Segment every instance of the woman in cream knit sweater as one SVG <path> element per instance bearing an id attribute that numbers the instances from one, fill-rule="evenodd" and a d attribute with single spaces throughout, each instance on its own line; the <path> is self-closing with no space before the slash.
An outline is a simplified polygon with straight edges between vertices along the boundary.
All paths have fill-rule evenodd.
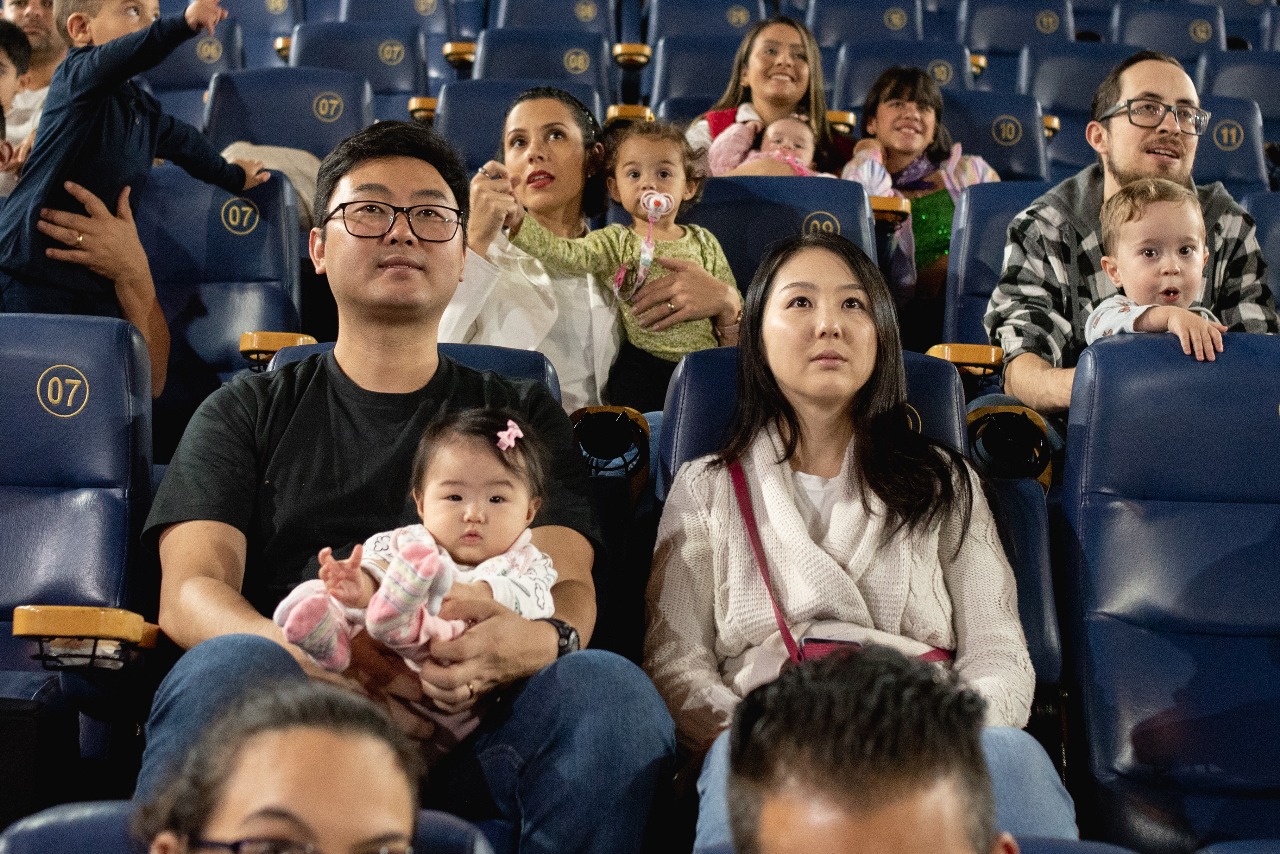
<path id="1" fill-rule="evenodd" d="M 661 521 L 648 595 L 651 610 L 644 663 L 672 712 L 682 744 L 695 751 L 712 748 L 699 783 L 701 801 L 696 850 L 729 841 L 723 784 L 728 770 L 723 732 L 740 697 L 777 675 L 789 655 L 734 492 L 731 469 L 741 466 L 770 575 L 772 596 L 791 635 L 887 644 L 948 666 L 988 701 L 986 751 L 995 784 L 1000 829 L 1046 836 L 1076 836 L 1073 808 L 1042 748 L 1018 728 L 1028 721 L 1035 680 L 1017 612 L 1015 583 L 982 491 L 963 458 L 910 430 L 906 413 L 905 379 L 893 301 L 874 263 L 844 238 L 811 234 L 780 243 L 764 259 L 747 294 L 740 333 L 739 396 L 728 443 L 720 453 L 685 464 L 675 478 Z"/>

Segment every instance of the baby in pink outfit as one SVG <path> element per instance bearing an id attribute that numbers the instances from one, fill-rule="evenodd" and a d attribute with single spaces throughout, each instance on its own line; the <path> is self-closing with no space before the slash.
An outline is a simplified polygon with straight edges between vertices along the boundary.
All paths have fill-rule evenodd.
<path id="1" fill-rule="evenodd" d="M 727 128 L 713 140 L 708 151 L 708 163 L 713 176 L 721 176 L 744 164 L 767 158 L 787 163 L 797 176 L 816 176 L 822 174 L 815 171 L 816 138 L 812 129 L 803 117 L 793 115 L 776 120 L 764 128 L 760 151 L 751 151 L 755 138 L 761 131 L 762 124 L 758 121 L 739 122 Z"/>

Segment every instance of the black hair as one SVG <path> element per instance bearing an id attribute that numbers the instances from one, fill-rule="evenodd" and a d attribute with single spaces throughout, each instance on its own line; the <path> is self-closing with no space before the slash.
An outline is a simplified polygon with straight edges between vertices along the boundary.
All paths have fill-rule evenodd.
<path id="1" fill-rule="evenodd" d="M 516 106 L 527 101 L 546 99 L 558 101 L 568 108 L 583 137 L 585 171 L 582 198 L 582 211 L 585 216 L 592 218 L 603 214 L 607 208 L 606 172 L 597 145 L 603 144 L 604 134 L 596 117 L 582 102 L 570 93 L 555 87 L 542 86 L 530 88 L 519 94 L 509 106 L 506 113 L 508 117 Z M 505 134 L 496 160 L 505 161 Z"/>
<path id="2" fill-rule="evenodd" d="M 975 691 L 961 686 L 954 674 L 886 647 L 869 646 L 855 653 L 838 653 L 784 671 L 779 678 L 750 692 L 735 709 L 729 739 L 730 769 L 728 791 L 730 822 L 738 853 L 757 854 L 759 819 L 762 803 L 772 793 L 796 784 L 854 814 L 864 814 L 948 779 L 966 803 L 966 834 L 975 854 L 991 852 L 996 840 L 994 795 L 981 746 L 981 730 L 986 703 Z"/>
<path id="3" fill-rule="evenodd" d="M 935 131 L 933 139 L 923 153 L 935 166 L 942 163 L 950 156 L 953 140 L 942 121 L 943 111 L 943 98 L 939 87 L 932 74 L 920 68 L 905 66 L 894 66 L 883 72 L 872 85 L 866 97 L 863 107 L 863 138 L 871 137 L 866 128 L 867 122 L 874 118 L 879 105 L 886 100 L 899 99 L 916 103 L 919 107 L 933 110 L 935 117 Z"/>
<path id="4" fill-rule="evenodd" d="M 15 68 L 17 75 L 26 74 L 29 70 L 32 50 L 29 39 L 21 28 L 7 19 L 0 19 L 0 52 L 6 55 Z"/>
<path id="5" fill-rule="evenodd" d="M 550 452 L 545 440 L 530 429 L 523 416 L 508 410 L 496 408 L 470 408 L 450 411 L 432 421 L 426 428 L 419 442 L 411 470 L 411 490 L 415 499 L 420 496 L 423 482 L 433 457 L 438 449 L 460 439 L 474 439 L 487 448 L 496 460 L 525 483 L 533 500 L 546 497 L 550 467 Z M 508 422 L 514 422 L 523 435 L 509 449 L 498 448 L 498 434 L 510 428 Z"/>
<path id="6" fill-rule="evenodd" d="M 849 474 L 865 500 L 868 490 L 881 500 L 892 523 L 886 534 L 922 528 L 959 507 L 963 514 L 961 542 L 967 530 L 973 500 L 972 489 L 961 455 L 912 430 L 906 399 L 906 382 L 898 323 L 893 299 L 877 266 L 861 249 L 840 235 L 816 232 L 780 240 L 772 245 L 756 271 L 745 298 L 739 338 L 738 395 L 727 442 L 717 458 L 722 465 L 741 458 L 763 429 L 771 425 L 780 432 L 784 445 L 779 464 L 794 456 L 800 437 L 800 424 L 794 409 L 781 390 L 769 365 L 762 334 L 763 318 L 778 269 L 801 252 L 815 248 L 832 253 L 844 263 L 867 294 L 876 335 L 877 353 L 871 377 L 852 399 L 849 415 L 854 429 L 854 464 Z"/>
<path id="7" fill-rule="evenodd" d="M 1114 67 L 1098 87 L 1093 98 L 1091 109 L 1092 121 L 1102 121 L 1101 116 L 1118 103 L 1121 92 L 1121 75 L 1131 67 L 1145 61 L 1159 61 L 1172 65 L 1180 70 L 1185 71 L 1179 60 L 1168 54 L 1152 50 L 1142 50 L 1130 56 Z"/>
<path id="8" fill-rule="evenodd" d="M 394 755 L 395 766 L 405 777 L 410 791 L 415 795 L 424 768 L 419 751 L 383 710 L 364 697 L 322 682 L 300 679 L 254 685 L 202 733 L 179 765 L 172 769 L 166 784 L 136 809 L 131 828 L 136 836 L 147 843 L 166 830 L 185 840 L 199 839 L 223 796 L 223 790 L 248 742 L 262 733 L 309 727 L 339 734 L 368 737 L 384 743 Z"/>
<path id="9" fill-rule="evenodd" d="M 454 195 L 464 231 L 469 210 L 469 188 L 466 171 L 456 150 L 442 135 L 418 122 L 398 121 L 382 121 L 369 126 L 343 140 L 322 162 L 318 170 L 314 206 L 317 221 L 324 221 L 335 186 L 345 175 L 366 162 L 383 158 L 404 157 L 422 160 L 436 169 Z"/>
<path id="10" fill-rule="evenodd" d="M 611 132 L 606 145 L 605 166 L 606 174 L 616 179 L 617 158 L 621 146 L 629 139 L 642 138 L 670 143 L 680 152 L 680 160 L 687 183 L 694 186 L 694 193 L 687 199 L 680 201 L 677 214 L 683 216 L 694 206 L 701 197 L 707 174 L 703 166 L 704 152 L 694 150 L 678 125 L 669 122 L 658 120 L 653 122 L 641 121 L 633 122 L 619 130 Z"/>

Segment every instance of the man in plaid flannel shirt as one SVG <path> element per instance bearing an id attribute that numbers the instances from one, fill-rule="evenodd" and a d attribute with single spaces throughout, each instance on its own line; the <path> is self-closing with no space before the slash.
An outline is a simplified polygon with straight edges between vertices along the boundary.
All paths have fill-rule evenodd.
<path id="1" fill-rule="evenodd" d="M 1005 391 L 1041 413 L 1060 412 L 1068 407 L 1075 364 L 1085 345 L 1084 325 L 1093 307 L 1118 291 L 1101 267 L 1100 212 L 1102 203 L 1119 188 L 1140 177 L 1163 177 L 1189 186 L 1199 136 L 1208 120 L 1197 117 L 1199 102 L 1193 83 L 1175 58 L 1145 50 L 1119 64 L 1097 90 L 1086 135 L 1100 160 L 1041 196 L 1010 222 L 1002 275 L 991 297 L 983 322 L 993 342 L 1005 352 Z M 1212 310 L 1232 331 L 1276 333 L 1278 321 L 1254 222 L 1218 183 L 1197 187 L 1207 227 L 1208 260 L 1201 303 Z"/>

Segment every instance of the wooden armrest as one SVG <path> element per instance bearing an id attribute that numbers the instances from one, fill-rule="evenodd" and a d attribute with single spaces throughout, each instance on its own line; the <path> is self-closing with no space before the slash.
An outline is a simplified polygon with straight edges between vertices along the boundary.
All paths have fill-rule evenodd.
<path id="1" fill-rule="evenodd" d="M 239 347 L 242 355 L 254 364 L 255 369 L 262 370 L 279 349 L 289 346 L 318 343 L 313 336 L 300 333 L 274 332 L 247 332 L 241 334 Z"/>
<path id="2" fill-rule="evenodd" d="M 447 62 L 455 68 L 463 68 L 474 63 L 476 55 L 476 43 L 464 41 L 451 41 L 444 44 L 442 50 Z"/>
<path id="3" fill-rule="evenodd" d="M 416 121 L 431 122 L 437 109 L 437 98 L 421 96 L 408 98 L 408 111 L 411 118 Z"/>
<path id="4" fill-rule="evenodd" d="M 636 122 L 651 122 L 655 120 L 652 110 L 647 106 L 631 104 L 614 104 L 607 107 L 605 127 L 619 121 Z"/>
<path id="5" fill-rule="evenodd" d="M 1061 123 L 1059 117 L 1051 115 L 1043 115 L 1044 132 L 1047 139 L 1051 139 L 1061 128 Z"/>
<path id="6" fill-rule="evenodd" d="M 974 53 L 970 57 L 970 65 L 973 76 L 978 77 L 985 71 L 988 65 L 988 61 L 986 55 Z"/>
<path id="7" fill-rule="evenodd" d="M 279 36 L 274 39 L 273 46 L 275 51 L 284 62 L 288 63 L 291 47 L 291 37 L 287 36 Z"/>
<path id="8" fill-rule="evenodd" d="M 950 343 L 934 345 L 926 351 L 926 355 L 946 360 L 972 373 L 979 374 L 992 373 L 1003 365 L 1003 350 L 999 347 L 988 345 Z"/>
<path id="9" fill-rule="evenodd" d="M 845 135 L 851 135 L 857 123 L 857 114 L 851 111 L 833 110 L 828 110 L 826 114 L 828 123 L 835 130 Z"/>
<path id="10" fill-rule="evenodd" d="M 612 48 L 612 56 L 617 65 L 626 69 L 637 69 L 642 68 L 650 62 L 652 55 L 652 48 L 646 44 L 634 43 L 617 43 Z"/>
<path id="11" fill-rule="evenodd" d="M 871 196 L 870 200 L 874 218 L 878 221 L 888 222 L 896 225 L 911 215 L 911 204 L 908 199 L 892 196 L 887 197 L 879 196 Z"/>

